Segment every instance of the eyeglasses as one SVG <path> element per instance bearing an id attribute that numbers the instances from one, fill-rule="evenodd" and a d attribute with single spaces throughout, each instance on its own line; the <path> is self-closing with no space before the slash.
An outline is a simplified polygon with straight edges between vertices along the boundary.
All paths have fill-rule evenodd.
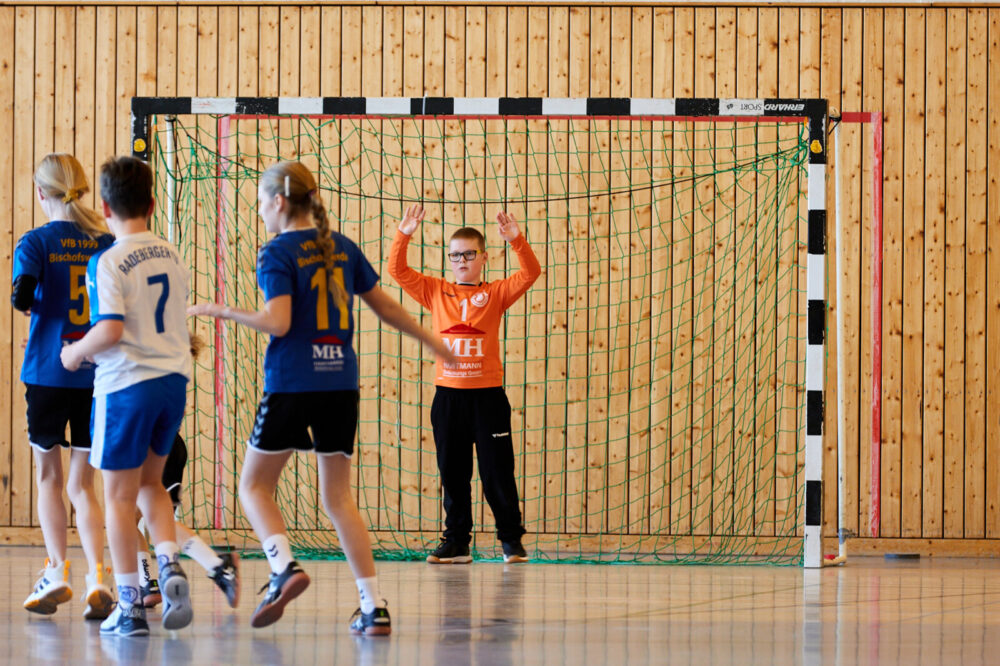
<path id="1" fill-rule="evenodd" d="M 451 252 L 447 255 L 450 260 L 455 263 L 459 262 L 463 258 L 467 261 L 473 261 L 477 256 L 480 251 L 473 249 L 460 252 Z"/>

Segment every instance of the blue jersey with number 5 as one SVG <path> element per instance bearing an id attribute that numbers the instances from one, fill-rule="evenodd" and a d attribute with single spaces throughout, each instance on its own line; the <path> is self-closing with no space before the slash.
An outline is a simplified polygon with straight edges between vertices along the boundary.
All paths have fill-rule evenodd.
<path id="1" fill-rule="evenodd" d="M 23 235 L 18 241 L 13 258 L 13 279 L 23 276 L 31 276 L 37 281 L 31 312 L 30 328 L 20 379 L 27 384 L 72 388 L 91 388 L 94 380 L 94 365 L 85 362 L 77 372 L 68 372 L 61 364 L 60 353 L 63 346 L 81 338 L 90 327 L 88 295 L 85 284 L 87 263 L 94 254 L 109 247 L 114 239 L 109 233 L 93 239 L 79 230 L 74 223 L 67 221 L 52 221 Z"/>
<path id="2" fill-rule="evenodd" d="M 174 247 L 149 231 L 118 238 L 113 245 L 90 260 L 87 273 L 87 286 L 90 298 L 92 324 L 107 319 L 123 321 L 123 333 L 118 343 L 95 356 L 97 367 L 94 383 L 94 396 L 105 395 L 147 380 L 175 373 L 191 378 L 192 366 L 186 316 L 189 292 L 189 276 Z"/>
<path id="3" fill-rule="evenodd" d="M 317 231 L 313 228 L 280 233 L 260 249 L 257 265 L 258 282 L 266 301 L 285 294 L 292 298 L 292 320 L 290 330 L 282 337 L 271 336 L 265 358 L 265 392 L 298 392 L 357 389 L 359 384 L 357 359 L 352 344 L 354 328 L 352 305 L 354 294 L 364 294 L 376 286 L 379 276 L 355 243 L 339 233 L 331 233 L 335 246 L 333 278 L 348 294 L 348 302 L 341 307 L 336 304 L 330 291 L 320 248 L 316 243 Z"/>

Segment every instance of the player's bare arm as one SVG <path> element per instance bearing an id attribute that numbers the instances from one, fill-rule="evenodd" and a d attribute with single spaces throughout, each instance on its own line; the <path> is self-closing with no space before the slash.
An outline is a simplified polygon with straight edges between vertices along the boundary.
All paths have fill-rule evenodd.
<path id="1" fill-rule="evenodd" d="M 83 338 L 76 342 L 61 348 L 60 357 L 63 366 L 70 371 L 78 370 L 83 361 L 112 347 L 121 339 L 124 329 L 124 324 L 121 320 L 111 319 L 105 319 L 98 322 L 91 328 Z"/>
<path id="2" fill-rule="evenodd" d="M 367 292 L 358 295 L 365 302 L 380 319 L 396 329 L 421 341 L 446 363 L 456 363 L 457 359 L 444 343 L 432 333 L 421 327 L 413 318 L 398 302 L 389 297 L 386 293 L 377 286 Z"/>
<path id="3" fill-rule="evenodd" d="M 187 311 L 188 316 L 204 316 L 217 318 L 228 319 L 262 332 L 279 337 L 283 336 L 290 330 L 292 315 L 292 300 L 290 295 L 281 295 L 268 300 L 261 311 L 244 310 L 217 303 L 201 303 L 190 306 Z"/>

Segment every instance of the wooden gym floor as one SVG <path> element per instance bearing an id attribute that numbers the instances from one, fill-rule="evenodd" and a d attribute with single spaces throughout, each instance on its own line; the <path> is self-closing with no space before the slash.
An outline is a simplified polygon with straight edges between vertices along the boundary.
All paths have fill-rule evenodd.
<path id="1" fill-rule="evenodd" d="M 818 571 L 787 567 L 506 564 L 481 560 L 470 565 L 434 566 L 423 563 L 378 562 L 380 581 L 394 620 L 394 634 L 387 638 L 353 638 L 345 625 L 358 599 L 346 562 L 304 562 L 313 583 L 274 626 L 254 631 L 248 618 L 259 599 L 255 592 L 267 580 L 264 560 L 243 560 L 243 596 L 239 609 L 231 610 L 194 561 L 183 560 L 193 584 L 194 625 L 170 636 L 152 613 L 150 638 L 101 638 L 97 623 L 81 619 L 84 563 L 80 550 L 70 549 L 76 597 L 49 618 L 30 614 L 21 608 L 45 556 L 41 547 L 0 547 L 0 663 L 331 664 L 472 664 L 514 666 L 525 664 L 977 664 L 1000 663 L 1000 559 L 940 559 L 890 562 L 879 558 L 854 557 L 845 566 Z"/>

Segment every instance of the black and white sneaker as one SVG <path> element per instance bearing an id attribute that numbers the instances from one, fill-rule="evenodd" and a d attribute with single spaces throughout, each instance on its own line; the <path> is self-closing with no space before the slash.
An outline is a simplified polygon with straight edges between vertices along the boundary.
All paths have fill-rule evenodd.
<path id="1" fill-rule="evenodd" d="M 238 553 L 223 553 L 218 556 L 222 559 L 222 564 L 214 568 L 208 576 L 225 595 L 230 608 L 237 608 L 240 595 L 239 560 Z"/>
<path id="2" fill-rule="evenodd" d="M 351 617 L 349 626 L 351 633 L 361 635 L 389 635 L 391 632 L 391 620 L 387 607 L 377 607 L 370 613 L 363 613 L 359 607 Z"/>
<path id="3" fill-rule="evenodd" d="M 441 543 L 431 554 L 427 556 L 426 561 L 430 563 L 440 564 L 469 563 L 472 561 L 468 544 L 460 544 L 455 541 L 442 538 Z"/>
<path id="4" fill-rule="evenodd" d="M 254 612 L 251 618 L 251 626 L 258 628 L 268 626 L 281 618 L 285 606 L 304 591 L 310 585 L 310 578 L 295 561 L 292 561 L 281 574 L 271 573 L 268 584 L 261 588 L 260 592 L 266 591 L 265 596 Z"/>
<path id="5" fill-rule="evenodd" d="M 140 587 L 140 597 L 142 605 L 146 608 L 153 608 L 163 601 L 158 582 L 155 578 L 150 578 L 146 584 Z"/>
<path id="6" fill-rule="evenodd" d="M 137 604 L 131 604 L 123 605 L 118 602 L 110 615 L 100 624 L 100 634 L 105 635 L 115 635 L 124 637 L 135 636 L 145 636 L 149 634 L 149 628 L 146 618 L 145 608 Z"/>
<path id="7" fill-rule="evenodd" d="M 514 563 L 527 562 L 528 558 L 525 550 L 519 538 L 518 541 L 502 542 L 503 557 L 504 563 Z"/>
<path id="8" fill-rule="evenodd" d="M 189 583 L 185 574 L 178 562 L 174 561 L 160 568 L 159 579 L 159 585 L 163 599 L 163 607 L 161 619 L 162 625 L 165 629 L 172 630 L 181 629 L 191 623 L 193 616 L 193 611 L 190 600 Z"/>

